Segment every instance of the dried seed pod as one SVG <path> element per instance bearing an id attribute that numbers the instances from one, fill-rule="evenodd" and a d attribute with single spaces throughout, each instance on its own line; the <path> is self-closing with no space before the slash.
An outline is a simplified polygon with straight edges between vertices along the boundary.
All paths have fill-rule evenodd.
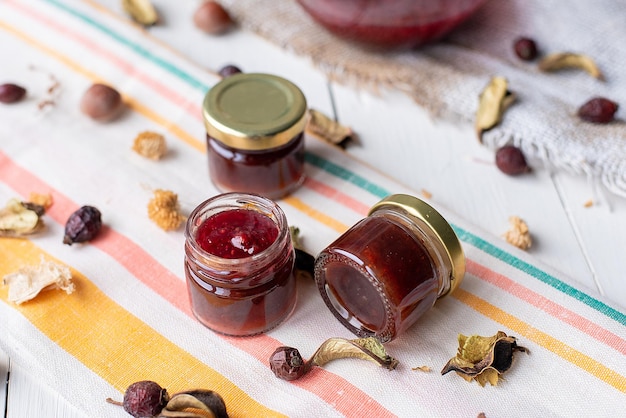
<path id="1" fill-rule="evenodd" d="M 499 124 L 505 111 L 515 100 L 515 95 L 508 90 L 508 82 L 506 78 L 497 76 L 492 78 L 479 97 L 479 103 L 476 116 L 475 125 L 476 132 L 480 142 L 482 142 L 482 134 Z"/>
<path id="2" fill-rule="evenodd" d="M 122 0 L 122 6 L 125 12 L 136 22 L 145 26 L 150 26 L 156 24 L 159 18 L 157 11 L 149 0 Z"/>
<path id="3" fill-rule="evenodd" d="M 193 17 L 193 21 L 196 27 L 206 33 L 216 35 L 226 32 L 233 25 L 233 21 L 228 13 L 219 2 L 211 0 L 206 0 L 195 10 Z"/>
<path id="4" fill-rule="evenodd" d="M 65 234 L 63 239 L 63 243 L 69 245 L 90 241 L 96 237 L 100 231 L 102 226 L 101 213 L 98 209 L 92 206 L 83 206 L 71 214 L 66 223 L 65 228 Z"/>
<path id="5" fill-rule="evenodd" d="M 107 122 L 112 120 L 119 116 L 124 108 L 124 104 L 120 93 L 115 89 L 107 85 L 96 83 L 89 87 L 84 93 L 80 103 L 80 108 L 83 113 L 93 119 L 102 122 Z"/>
<path id="6" fill-rule="evenodd" d="M 560 53 L 555 53 L 544 57 L 539 63 L 539 70 L 547 72 L 557 71 L 563 69 L 580 69 L 585 71 L 597 79 L 603 80 L 604 76 L 594 60 L 587 55 L 569 52 L 564 52 Z"/>
<path id="7" fill-rule="evenodd" d="M 1 85 L 0 86 L 0 102 L 6 104 L 10 104 L 18 102 L 23 99 L 26 94 L 26 89 L 18 85 L 11 83 L 6 83 Z"/>
<path id="8" fill-rule="evenodd" d="M 577 113 L 580 118 L 585 121 L 600 124 L 605 124 L 614 120 L 614 116 L 619 107 L 617 103 L 602 97 L 597 97 L 591 99 L 585 103 L 579 108 Z"/>

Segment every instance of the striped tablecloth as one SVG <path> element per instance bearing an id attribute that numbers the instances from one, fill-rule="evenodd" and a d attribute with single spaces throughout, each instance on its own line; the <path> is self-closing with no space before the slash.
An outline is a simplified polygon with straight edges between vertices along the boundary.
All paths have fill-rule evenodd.
<path id="1" fill-rule="evenodd" d="M 442 211 L 460 237 L 467 256 L 467 273 L 461 288 L 441 301 L 406 334 L 386 347 L 401 364 L 392 372 L 358 360 L 335 361 L 291 383 L 276 379 L 268 366 L 268 357 L 278 345 L 296 346 L 306 358 L 328 337 L 353 337 L 326 309 L 313 283 L 300 281 L 298 305 L 290 319 L 266 335 L 250 338 L 229 338 L 215 334 L 198 323 L 191 315 L 183 273 L 183 231 L 165 232 L 147 218 L 147 204 L 155 188 L 176 191 L 187 214 L 199 203 L 217 192 L 208 180 L 200 105 L 205 92 L 218 80 L 145 36 L 143 32 L 86 1 L 34 0 L 5 0 L 0 3 L 0 48 L 3 57 L 2 78 L 30 87 L 25 101 L 0 109 L 0 200 L 27 199 L 32 192 L 52 194 L 54 203 L 45 216 L 46 231 L 26 239 L 0 238 L 0 275 L 7 275 L 26 265 L 37 265 L 42 258 L 71 266 L 76 292 L 48 291 L 21 306 L 7 301 L 7 286 L 0 286 L 0 346 L 20 365 L 49 384 L 88 416 L 127 417 L 122 409 L 105 402 L 106 397 L 119 398 L 130 383 L 147 379 L 157 381 L 171 393 L 197 387 L 216 390 L 223 396 L 232 417 L 287 416 L 300 417 L 475 416 L 483 411 L 488 416 L 618 416 L 626 402 L 626 313 L 506 244 L 501 238 L 488 236 L 452 213 Z M 315 254 L 363 216 L 371 205 L 390 193 L 415 193 L 328 145 L 307 137 L 306 182 L 295 194 L 278 202 L 291 224 L 300 227 L 306 249 Z M 439 371 L 457 351 L 457 334 L 494 335 L 499 329 L 516 338 L 531 354 L 517 353 L 512 367 L 497 386 L 482 387 L 451 374 L 441 376 Z M 120 120 L 107 124 L 94 123 L 79 112 L 78 101 L 87 87 L 97 80 L 118 87 L 129 109 Z M 62 245 L 64 224 L 69 214 L 86 203 L 100 208 L 105 226 L 100 236 L 88 245 Z M 130 150 L 136 134 L 148 130 L 165 134 L 170 150 L 162 161 L 149 161 Z M 425 364 L 432 372 L 413 370 Z"/>

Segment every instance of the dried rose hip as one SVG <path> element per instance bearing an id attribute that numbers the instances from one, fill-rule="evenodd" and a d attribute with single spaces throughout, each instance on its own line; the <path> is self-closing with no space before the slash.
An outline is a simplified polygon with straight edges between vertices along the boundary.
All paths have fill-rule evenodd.
<path id="1" fill-rule="evenodd" d="M 83 206 L 69 216 L 65 226 L 65 233 L 63 241 L 64 244 L 72 245 L 74 243 L 79 243 L 89 241 L 95 238 L 101 229 L 102 224 L 100 211 L 96 208 L 92 206 Z"/>
<path id="2" fill-rule="evenodd" d="M 196 10 L 193 16 L 193 21 L 196 27 L 206 33 L 214 35 L 220 34 L 226 32 L 231 26 L 233 22 L 230 16 L 220 3 L 212 0 L 208 0 L 203 2 Z"/>
<path id="3" fill-rule="evenodd" d="M 24 97 L 26 93 L 26 89 L 18 85 L 10 83 L 7 83 L 0 85 L 0 102 L 6 104 L 10 104 L 15 103 L 19 101 Z"/>
<path id="4" fill-rule="evenodd" d="M 96 83 L 89 87 L 84 93 L 80 103 L 80 110 L 92 119 L 102 122 L 110 121 L 116 118 L 121 112 L 124 107 L 124 103 L 120 94 L 116 89 L 107 85 Z"/>
<path id="5" fill-rule="evenodd" d="M 240 73 L 242 73 L 242 70 L 238 67 L 234 65 L 229 64 L 222 67 L 218 72 L 219 75 L 224 78 Z"/>
<path id="6" fill-rule="evenodd" d="M 518 175 L 530 171 L 523 153 L 520 149 L 512 145 L 508 145 L 500 148 L 496 151 L 495 158 L 495 163 L 499 170 L 508 175 Z"/>
<path id="7" fill-rule="evenodd" d="M 123 406 L 124 410 L 134 417 L 153 417 L 158 415 L 166 405 L 169 399 L 167 391 L 156 382 L 145 380 L 147 381 L 139 381 L 132 384 L 125 391 L 123 402 Z"/>
<path id="8" fill-rule="evenodd" d="M 298 379 L 307 372 L 310 367 L 308 366 L 297 349 L 292 347 L 282 346 L 276 349 L 270 357 L 270 368 L 278 378 L 289 381 Z"/>
<path id="9" fill-rule="evenodd" d="M 535 59 L 538 55 L 538 51 L 537 46 L 535 41 L 526 37 L 522 37 L 517 39 L 514 43 L 514 50 L 517 56 L 521 59 L 526 61 L 530 61 Z"/>
<path id="10" fill-rule="evenodd" d="M 597 97 L 589 100 L 578 109 L 578 115 L 582 120 L 593 123 L 604 124 L 611 122 L 614 118 L 614 116 L 618 109 L 618 104 L 608 99 L 601 97 Z"/>

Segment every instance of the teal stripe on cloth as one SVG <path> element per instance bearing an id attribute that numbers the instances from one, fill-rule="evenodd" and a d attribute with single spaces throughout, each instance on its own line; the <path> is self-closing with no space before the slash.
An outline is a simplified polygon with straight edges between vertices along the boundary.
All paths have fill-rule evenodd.
<path id="1" fill-rule="evenodd" d="M 457 226 L 452 225 L 460 240 L 471 245 L 517 269 L 545 283 L 571 297 L 583 303 L 621 324 L 626 326 L 626 314 L 615 309 L 554 277 L 477 236 Z M 61 2 L 56 0 L 46 0 L 47 2 L 68 13 L 99 30 L 139 55 L 151 61 L 192 86 L 204 92 L 208 90 L 209 86 L 165 60 L 159 57 L 137 44 L 132 42 L 109 28 Z M 361 176 L 335 164 L 311 152 L 307 152 L 306 157 L 307 162 L 329 173 L 366 191 L 379 198 L 383 198 L 391 193 L 382 187 L 373 183 Z"/>

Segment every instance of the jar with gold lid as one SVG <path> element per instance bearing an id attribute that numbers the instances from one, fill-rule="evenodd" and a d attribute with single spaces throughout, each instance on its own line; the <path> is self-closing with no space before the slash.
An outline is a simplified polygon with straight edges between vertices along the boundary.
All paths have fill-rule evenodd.
<path id="1" fill-rule="evenodd" d="M 295 84 L 279 76 L 259 73 L 240 73 L 225 78 L 210 89 L 203 100 L 203 115 L 207 136 L 207 147 L 210 177 L 215 186 L 222 192 L 245 192 L 259 194 L 271 199 L 277 199 L 290 193 L 300 186 L 304 179 L 304 130 L 306 122 L 307 106 L 305 96 Z"/>
<path id="2" fill-rule="evenodd" d="M 321 252 L 315 261 L 315 280 L 324 301 L 336 318 L 355 334 L 361 337 L 375 337 L 384 342 L 391 341 L 405 331 L 435 304 L 436 300 L 446 295 L 459 286 L 465 271 L 465 257 L 459 241 L 451 226 L 437 211 L 421 199 L 406 194 L 395 194 L 387 197 L 373 206 L 366 217 L 358 222 Z"/>

